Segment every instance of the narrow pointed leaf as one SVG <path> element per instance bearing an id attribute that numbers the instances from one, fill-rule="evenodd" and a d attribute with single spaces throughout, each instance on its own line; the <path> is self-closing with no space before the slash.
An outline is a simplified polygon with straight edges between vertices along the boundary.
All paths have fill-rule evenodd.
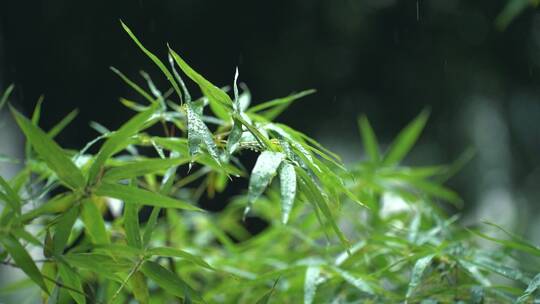
<path id="1" fill-rule="evenodd" d="M 281 197 L 282 211 L 282 219 L 283 225 L 287 223 L 293 206 L 296 194 L 296 173 L 293 165 L 283 162 L 279 170 L 280 182 Z"/>
<path id="2" fill-rule="evenodd" d="M 93 244 L 106 244 L 110 243 L 110 241 L 102 214 L 95 203 L 95 197 L 83 201 L 81 207 L 81 218 L 85 226 L 87 232 L 92 240 Z"/>
<path id="3" fill-rule="evenodd" d="M 101 148 L 96 157 L 89 170 L 89 175 L 88 179 L 90 183 L 95 182 L 98 175 L 102 169 L 107 159 L 116 153 L 127 145 L 129 141 L 129 138 L 135 134 L 145 126 L 145 124 L 155 112 L 157 104 L 154 104 L 149 110 L 139 113 L 127 122 L 118 130 L 110 135 Z"/>
<path id="4" fill-rule="evenodd" d="M 527 300 L 532 296 L 534 292 L 538 290 L 540 286 L 540 274 L 537 274 L 531 281 L 528 286 L 527 288 L 524 292 L 516 301 L 517 304 L 527 303 Z"/>
<path id="5" fill-rule="evenodd" d="M 140 271 L 147 277 L 154 281 L 157 285 L 164 289 L 167 292 L 175 296 L 182 298 L 195 298 L 202 302 L 202 299 L 197 292 L 190 287 L 187 283 L 175 274 L 170 271 L 162 266 L 155 262 L 150 261 L 146 261 L 142 266 Z"/>
<path id="6" fill-rule="evenodd" d="M 306 271 L 304 283 L 304 304 L 310 304 L 314 302 L 315 297 L 318 283 L 319 277 L 321 271 L 319 267 L 317 266 L 308 266 Z"/>
<path id="7" fill-rule="evenodd" d="M 254 202 L 260 197 L 267 187 L 271 182 L 273 178 L 276 174 L 279 167 L 284 158 L 284 154 L 279 152 L 263 151 L 259 156 L 256 162 L 251 174 L 249 183 L 248 198 L 248 205 L 246 208 L 245 213 L 249 212 L 249 210 Z"/>
<path id="8" fill-rule="evenodd" d="M 9 254 L 15 262 L 27 276 L 35 282 L 41 289 L 47 293 L 49 292 L 46 286 L 41 273 L 25 248 L 21 245 L 17 239 L 10 235 L 0 236 L 0 242 L 4 248 Z"/>
<path id="9" fill-rule="evenodd" d="M 188 131 L 188 139 L 189 151 L 191 158 L 200 153 L 200 146 L 204 145 L 211 157 L 218 163 L 220 163 L 219 151 L 215 142 L 214 143 L 213 135 L 197 113 L 196 113 L 191 104 L 188 104 L 187 107 Z"/>
<path id="10" fill-rule="evenodd" d="M 66 212 L 61 216 L 58 222 L 55 227 L 55 231 L 53 239 L 53 253 L 56 255 L 60 255 L 63 253 L 70 236 L 73 226 L 79 214 L 79 206 L 73 206 Z"/>
<path id="11" fill-rule="evenodd" d="M 165 208 L 175 208 L 196 211 L 201 211 L 203 210 L 186 202 L 156 193 L 141 189 L 123 185 L 103 182 L 96 188 L 95 193 L 96 195 L 116 198 L 122 200 L 126 203 L 131 203 L 143 205 L 147 205 Z"/>
<path id="12" fill-rule="evenodd" d="M 407 291 L 406 296 L 407 299 L 411 297 L 418 286 L 421 283 L 422 277 L 426 269 L 431 263 L 431 262 L 434 257 L 434 255 L 433 254 L 421 258 L 417 260 L 412 270 L 411 274 L 411 278 L 408 287 Z"/>
<path id="13" fill-rule="evenodd" d="M 173 50 L 169 47 L 169 51 L 175 61 L 185 74 L 196 83 L 197 83 L 204 95 L 208 97 L 212 108 L 215 114 L 222 119 L 226 119 L 229 117 L 227 108 L 231 108 L 233 103 L 230 97 L 223 91 L 219 88 L 214 85 L 194 70 Z"/>
<path id="14" fill-rule="evenodd" d="M 85 180 L 81 172 L 70 159 L 66 156 L 64 151 L 39 128 L 35 126 L 26 118 L 14 109 L 12 107 L 12 114 L 28 140 L 39 155 L 49 167 L 50 169 L 54 171 L 60 180 L 72 189 L 79 189 L 83 188 L 85 184 Z"/>
<path id="15" fill-rule="evenodd" d="M 4 192 L 0 191 L 0 200 L 5 200 L 12 209 L 16 214 L 20 215 L 21 213 L 21 199 L 14 189 L 11 186 L 1 175 L 0 177 L 0 187 Z"/>
<path id="16" fill-rule="evenodd" d="M 180 89 L 173 76 L 162 61 L 155 55 L 143 46 L 139 40 L 133 33 L 129 27 L 121 21 L 121 24 L 123 28 L 130 37 L 136 44 L 154 63 L 162 72 L 166 77 L 168 81 L 169 81 L 181 99 L 181 94 Z"/>
<path id="17" fill-rule="evenodd" d="M 380 161 L 380 154 L 378 141 L 369 121 L 365 115 L 363 115 L 359 118 L 358 123 L 362 138 L 364 148 L 371 161 L 376 162 Z"/>
<path id="18" fill-rule="evenodd" d="M 158 247 L 148 250 L 148 254 L 159 256 L 172 257 L 184 259 L 191 262 L 208 269 L 213 270 L 213 268 L 205 261 L 201 258 L 197 256 L 182 250 L 176 248 L 166 247 Z"/>
<path id="19" fill-rule="evenodd" d="M 136 177 L 142 176 L 148 174 L 165 171 L 171 167 L 181 165 L 187 163 L 190 159 L 186 157 L 182 158 L 154 159 L 148 159 L 130 162 L 126 164 L 109 169 L 104 175 L 103 178 L 104 181 L 115 181 L 123 179 L 130 179 Z"/>
<path id="20" fill-rule="evenodd" d="M 134 295 L 135 299 L 141 304 L 148 304 L 150 301 L 150 297 L 148 289 L 144 275 L 139 271 L 136 271 L 130 279 L 130 285 Z"/>
<path id="21" fill-rule="evenodd" d="M 424 110 L 410 123 L 400 132 L 390 147 L 383 160 L 383 164 L 389 166 L 398 164 L 407 154 L 416 142 L 422 131 L 426 123 L 429 116 L 429 111 Z"/>
<path id="22" fill-rule="evenodd" d="M 59 122 L 50 129 L 47 134 L 50 138 L 53 138 L 57 136 L 61 131 L 65 129 L 65 127 L 71 123 L 79 113 L 78 109 L 75 109 L 69 113 Z"/>
<path id="23" fill-rule="evenodd" d="M 131 203 L 125 203 L 124 206 L 123 224 L 125 229 L 126 237 L 128 245 L 137 248 L 142 248 L 142 242 L 140 232 L 140 227 L 138 213 L 138 205 Z"/>
<path id="24" fill-rule="evenodd" d="M 69 287 L 68 291 L 71 296 L 76 302 L 78 304 L 85 304 L 86 300 L 84 292 L 82 288 L 81 278 L 80 278 L 78 273 L 69 265 L 63 260 L 58 263 L 58 271 L 63 282 L 63 284 Z"/>
<path id="25" fill-rule="evenodd" d="M 2 110 L 2 109 L 8 100 L 14 88 L 14 84 L 10 84 L 6 89 L 2 95 L 2 96 L 0 99 L 0 110 Z"/>

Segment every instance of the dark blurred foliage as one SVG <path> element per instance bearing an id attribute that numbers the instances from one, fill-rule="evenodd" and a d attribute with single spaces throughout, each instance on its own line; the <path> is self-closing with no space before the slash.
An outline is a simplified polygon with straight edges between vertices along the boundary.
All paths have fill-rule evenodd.
<path id="1" fill-rule="evenodd" d="M 240 80 L 246 82 L 256 101 L 263 101 L 308 88 L 315 88 L 319 92 L 293 105 L 280 119 L 285 122 L 314 136 L 344 156 L 346 162 L 361 159 L 362 151 L 356 125 L 357 115 L 366 113 L 384 143 L 425 107 L 431 107 L 432 115 L 427 129 L 409 162 L 426 165 L 451 161 L 469 146 L 476 148 L 477 156 L 451 184 L 464 198 L 472 212 L 474 203 L 487 203 L 494 217 L 507 215 L 503 203 L 510 203 L 521 224 L 538 212 L 540 147 L 540 15 L 532 9 L 525 10 L 502 32 L 493 24 L 507 1 L 432 0 L 416 1 L 379 0 L 335 1 L 298 0 L 268 1 L 137 0 L 93 1 L 6 1 L 1 4 L 0 17 L 1 86 L 15 82 L 18 106 L 29 114 L 40 94 L 45 94 L 42 127 L 48 128 L 75 107 L 81 110 L 80 117 L 57 139 L 65 147 L 79 147 L 97 135 L 87 126 L 91 119 L 113 128 L 132 114 L 117 101 L 119 96 L 130 97 L 135 95 L 108 69 L 111 65 L 143 83 L 138 71 L 147 70 L 165 91 L 167 85 L 160 73 L 130 40 L 120 27 L 119 18 L 127 23 L 147 46 L 165 59 L 167 42 L 212 82 L 221 85 L 232 85 L 235 65 L 240 69 Z"/>

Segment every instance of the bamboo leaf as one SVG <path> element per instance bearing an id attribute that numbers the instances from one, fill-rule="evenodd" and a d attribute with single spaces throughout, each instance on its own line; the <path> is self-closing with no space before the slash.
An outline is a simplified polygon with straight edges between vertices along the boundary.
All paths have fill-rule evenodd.
<path id="1" fill-rule="evenodd" d="M 389 166 L 395 165 L 399 163 L 406 155 L 410 150 L 416 142 L 422 131 L 426 123 L 429 116 L 429 111 L 424 110 L 410 123 L 399 133 L 394 141 L 391 145 L 383 160 L 383 164 Z"/>
<path id="2" fill-rule="evenodd" d="M 301 98 L 312 94 L 317 91 L 313 89 L 309 89 L 283 98 L 280 98 L 265 102 L 252 107 L 247 112 L 252 113 L 260 112 L 266 110 L 265 112 L 259 114 L 270 121 L 274 120 L 278 116 L 287 108 L 289 107 L 291 103 Z"/>
<path id="3" fill-rule="evenodd" d="M 103 176 L 103 180 L 108 182 L 115 181 L 123 179 L 130 179 L 136 177 L 142 176 L 148 174 L 165 171 L 171 167 L 181 165 L 189 162 L 190 158 L 184 157 L 185 158 L 150 159 L 140 160 L 127 163 L 120 166 L 114 167 L 108 170 Z"/>
<path id="4" fill-rule="evenodd" d="M 529 284 L 527 288 L 521 296 L 517 299 L 515 303 L 519 304 L 526 303 L 528 299 L 532 296 L 535 291 L 537 291 L 540 286 L 540 274 L 537 274 L 531 281 Z"/>
<path id="5" fill-rule="evenodd" d="M 365 115 L 363 115 L 359 118 L 358 123 L 359 126 L 364 148 L 371 161 L 376 162 L 380 161 L 380 154 L 378 141 L 369 121 Z"/>
<path id="6" fill-rule="evenodd" d="M 106 244 L 110 243 L 109 237 L 107 231 L 103 217 L 101 212 L 98 208 L 95 202 L 96 198 L 92 197 L 83 201 L 81 207 L 81 218 L 85 226 L 87 232 L 92 240 L 93 244 Z"/>
<path id="7" fill-rule="evenodd" d="M 230 97 L 223 91 L 219 88 L 214 85 L 194 70 L 173 50 L 169 46 L 169 51 L 175 61 L 185 74 L 197 84 L 200 88 L 204 95 L 207 96 L 210 102 L 210 105 L 214 113 L 220 118 L 227 121 L 230 116 L 228 113 L 231 108 L 233 103 Z"/>
<path id="8" fill-rule="evenodd" d="M 244 216 L 248 213 L 254 203 L 262 194 L 271 182 L 273 178 L 276 174 L 279 166 L 283 160 L 285 156 L 284 154 L 279 152 L 263 151 L 259 156 L 252 171 L 249 182 L 248 199 L 248 205 L 245 209 Z"/>
<path id="9" fill-rule="evenodd" d="M 55 255 L 59 255 L 63 254 L 65 248 L 72 230 L 74 224 L 79 214 L 79 206 L 75 205 L 62 215 L 59 220 L 55 227 L 55 233 L 53 237 L 53 252 Z"/>
<path id="10" fill-rule="evenodd" d="M 142 44 L 127 25 L 120 21 L 123 28 L 130 37 L 143 52 L 147 56 L 152 60 L 155 65 L 159 68 L 166 77 L 168 81 L 169 81 L 181 99 L 181 94 L 180 89 L 173 76 L 162 61 L 155 55 L 143 46 Z"/>
<path id="11" fill-rule="evenodd" d="M 282 213 L 282 223 L 285 224 L 287 223 L 293 206 L 296 194 L 296 173 L 293 165 L 283 162 L 279 170 L 280 182 L 281 193 Z"/>
<path id="12" fill-rule="evenodd" d="M 0 237 L 0 242 L 4 248 L 9 254 L 15 262 L 28 277 L 34 281 L 40 288 L 48 294 L 49 292 L 46 286 L 41 273 L 34 262 L 29 254 L 24 247 L 20 244 L 18 240 L 11 235 L 4 235 Z"/>
<path id="13" fill-rule="evenodd" d="M 65 154 L 65 152 L 51 139 L 40 129 L 32 124 L 32 122 L 27 119 L 13 108 L 11 108 L 13 116 L 28 140 L 39 155 L 43 159 L 50 169 L 54 171 L 60 180 L 72 189 L 82 189 L 85 185 L 85 180 L 81 172 Z"/>
<path id="14" fill-rule="evenodd" d="M 203 211 L 203 210 L 190 204 L 190 203 L 145 190 L 123 185 L 103 182 L 96 188 L 94 193 L 99 196 L 103 196 L 116 198 L 122 200 L 126 203 L 131 203 L 166 208 L 174 208 L 195 211 Z"/>
<path id="15" fill-rule="evenodd" d="M 51 128 L 47 134 L 50 138 L 54 138 L 55 137 L 68 125 L 73 121 L 78 114 L 79 112 L 77 108 L 66 115 L 64 118 Z"/>
<path id="16" fill-rule="evenodd" d="M 14 84 L 10 84 L 3 93 L 1 98 L 0 99 L 0 110 L 2 110 L 2 109 L 7 102 L 14 88 Z"/>
<path id="17" fill-rule="evenodd" d="M 315 297 L 317 289 L 319 278 L 321 271 L 320 267 L 316 266 L 308 266 L 306 270 L 304 284 L 304 304 L 310 304 L 314 302 Z"/>
<path id="18" fill-rule="evenodd" d="M 154 281 L 157 285 L 164 289 L 167 292 L 175 296 L 182 298 L 194 298 L 202 302 L 202 299 L 197 292 L 190 287 L 187 283 L 175 274 L 168 270 L 162 266 L 155 262 L 150 261 L 146 261 L 142 266 L 140 271 L 147 277 Z"/>
<path id="19" fill-rule="evenodd" d="M 11 186 L 1 175 L 0 177 L 0 188 L 4 190 L 4 192 L 0 191 L 0 200 L 4 200 L 9 206 L 17 215 L 21 215 L 21 199 L 14 189 Z"/>
<path id="20" fill-rule="evenodd" d="M 150 301 L 150 297 L 148 289 L 144 275 L 139 271 L 136 271 L 130 279 L 130 285 L 133 291 L 134 296 L 137 301 L 141 304 L 148 304 Z"/>
<path id="21" fill-rule="evenodd" d="M 150 119 L 156 110 L 157 104 L 153 104 L 148 111 L 139 113 L 127 122 L 118 130 L 110 135 L 101 148 L 93 162 L 89 170 L 88 182 L 92 183 L 95 182 L 107 159 L 129 144 L 129 138 L 145 127 L 145 123 Z"/>
<path id="22" fill-rule="evenodd" d="M 184 259 L 198 265 L 211 270 L 215 270 L 208 263 L 201 258 L 195 255 L 189 253 L 185 251 L 179 249 L 168 247 L 157 247 L 148 250 L 148 253 L 152 255 L 170 257 L 174 257 Z"/>
<path id="23" fill-rule="evenodd" d="M 426 269 L 431 263 L 431 262 L 435 255 L 432 254 L 421 258 L 417 260 L 412 270 L 411 275 L 411 279 L 410 279 L 406 295 L 406 298 L 409 299 L 413 294 L 415 290 L 418 286 L 420 283 L 422 279 L 422 277 Z"/>
<path id="24" fill-rule="evenodd" d="M 123 223 L 126 235 L 128 245 L 137 248 L 142 248 L 142 242 L 140 232 L 140 227 L 138 213 L 138 206 L 133 203 L 124 204 L 124 208 Z"/>
<path id="25" fill-rule="evenodd" d="M 188 131 L 188 139 L 189 153 L 192 158 L 200 153 L 200 146 L 204 145 L 211 157 L 219 164 L 220 160 L 219 151 L 215 142 L 212 134 L 208 128 L 201 119 L 199 114 L 194 110 L 192 104 L 190 103 L 186 106 L 187 111 Z"/>
<path id="26" fill-rule="evenodd" d="M 57 263 L 58 267 L 58 271 L 63 282 L 63 284 L 69 287 L 68 291 L 72 298 L 79 304 L 85 304 L 86 300 L 84 292 L 82 286 L 81 280 L 78 273 L 66 262 L 62 259 L 59 263 Z"/>

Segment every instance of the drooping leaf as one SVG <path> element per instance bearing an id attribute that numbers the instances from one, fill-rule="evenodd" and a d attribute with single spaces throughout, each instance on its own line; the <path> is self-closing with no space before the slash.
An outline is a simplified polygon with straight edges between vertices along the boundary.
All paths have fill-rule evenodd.
<path id="1" fill-rule="evenodd" d="M 146 190 L 128 186 L 103 182 L 96 189 L 94 193 L 99 196 L 112 197 L 122 200 L 126 203 L 130 203 L 154 206 L 164 208 L 173 208 L 197 211 L 203 211 L 203 210 L 186 202 L 166 196 Z"/>
<path id="2" fill-rule="evenodd" d="M 73 226 L 79 214 L 79 207 L 80 206 L 76 205 L 72 207 L 59 218 L 58 222 L 55 227 L 55 232 L 53 238 L 53 253 L 56 255 L 61 255 L 63 252 L 69 239 Z"/>
<path id="3" fill-rule="evenodd" d="M 194 110 L 192 104 L 188 103 L 186 109 L 187 113 L 188 129 L 188 137 L 189 153 L 192 158 L 200 153 L 200 149 L 201 145 L 204 145 L 211 157 L 218 163 L 220 163 L 219 151 L 215 142 L 212 134 L 208 128 L 201 119 L 199 114 Z"/>
<path id="4" fill-rule="evenodd" d="M 97 200 L 96 196 L 82 201 L 81 208 L 81 218 L 85 226 L 87 232 L 91 239 L 93 243 L 98 244 L 106 244 L 110 243 L 109 235 L 108 234 L 102 214 L 98 208 L 95 202 Z"/>
<path id="5" fill-rule="evenodd" d="M 293 206 L 296 195 L 296 173 L 293 165 L 287 162 L 283 162 L 279 170 L 280 182 L 282 213 L 282 221 L 284 225 L 288 222 L 289 216 Z"/>
<path id="6" fill-rule="evenodd" d="M 183 280 L 178 276 L 170 271 L 159 264 L 155 262 L 151 261 L 146 261 L 142 266 L 140 270 L 144 275 L 152 280 L 159 286 L 169 293 L 175 296 L 182 298 L 192 298 L 202 301 L 202 299 L 199 294 L 194 290 Z"/>
<path id="7" fill-rule="evenodd" d="M 44 281 L 41 273 L 34 262 L 29 254 L 24 247 L 20 244 L 18 240 L 11 235 L 0 235 L 0 242 L 4 248 L 9 254 L 15 262 L 28 277 L 34 281 L 41 289 L 47 293 L 49 293 Z"/>
<path id="8" fill-rule="evenodd" d="M 150 301 L 150 297 L 148 288 L 144 275 L 139 271 L 138 271 L 134 273 L 130 279 L 130 285 L 134 295 L 135 299 L 141 304 L 148 304 Z"/>
<path id="9" fill-rule="evenodd" d="M 129 144 L 129 138 L 144 127 L 146 122 L 150 119 L 156 110 L 157 104 L 153 104 L 147 111 L 138 114 L 132 118 L 111 135 L 107 139 L 101 148 L 89 169 L 88 180 L 91 183 L 95 182 L 107 159 Z"/>
<path id="10" fill-rule="evenodd" d="M 22 215 L 21 219 L 24 223 L 32 220 L 44 214 L 51 213 L 55 213 L 62 212 L 68 210 L 77 199 L 77 194 L 69 192 L 71 193 L 66 193 L 60 194 L 52 198 L 38 207 Z"/>
<path id="11" fill-rule="evenodd" d="M 317 289 L 317 287 L 321 270 L 319 266 L 308 266 L 306 270 L 304 284 L 304 304 L 310 304 L 314 301 Z"/>
<path id="12" fill-rule="evenodd" d="M 359 118 L 358 123 L 359 126 L 364 148 L 371 161 L 376 162 L 380 161 L 380 154 L 378 141 L 369 121 L 365 115 L 363 115 Z"/>
<path id="13" fill-rule="evenodd" d="M 391 145 L 383 160 L 383 164 L 389 166 L 398 164 L 407 154 L 416 142 L 422 131 L 426 123 L 429 116 L 429 111 L 424 110 L 410 123 L 399 133 Z"/>
<path id="14" fill-rule="evenodd" d="M 263 151 L 259 156 L 252 171 L 249 182 L 248 205 L 245 210 L 244 214 L 247 214 L 255 201 L 259 198 L 275 176 L 279 167 L 285 156 L 284 154 L 279 152 Z"/>
<path id="15" fill-rule="evenodd" d="M 126 83 L 131 87 L 138 93 L 151 103 L 151 104 L 156 102 L 147 92 L 131 80 L 117 69 L 113 67 L 110 67 L 111 71 L 112 71 L 116 74 Z"/>
<path id="16" fill-rule="evenodd" d="M 430 264 L 435 255 L 431 254 L 421 258 L 417 260 L 412 270 L 410 279 L 406 295 L 406 298 L 409 299 L 413 294 L 415 290 L 421 282 L 424 273 L 426 269 Z"/>
<path id="17" fill-rule="evenodd" d="M 47 134 L 37 127 L 30 121 L 12 107 L 11 110 L 16 121 L 28 140 L 39 155 L 43 159 L 50 169 L 54 171 L 60 180 L 72 189 L 82 189 L 85 184 L 85 180 L 81 172 L 70 159 L 66 156 L 64 151 L 51 139 L 47 135 Z"/>
<path id="18" fill-rule="evenodd" d="M 538 290 L 540 286 L 540 274 L 537 274 L 531 281 L 528 286 L 527 288 L 521 296 L 517 299 L 515 303 L 519 304 L 526 303 L 528 299 L 532 296 L 534 292 Z"/>
<path id="19" fill-rule="evenodd" d="M 58 267 L 58 271 L 63 282 L 63 284 L 69 287 L 68 291 L 71 296 L 76 302 L 78 304 L 86 304 L 86 299 L 85 294 L 82 288 L 81 278 L 80 277 L 76 270 L 73 269 L 68 263 L 61 259 L 59 263 L 57 263 Z"/>

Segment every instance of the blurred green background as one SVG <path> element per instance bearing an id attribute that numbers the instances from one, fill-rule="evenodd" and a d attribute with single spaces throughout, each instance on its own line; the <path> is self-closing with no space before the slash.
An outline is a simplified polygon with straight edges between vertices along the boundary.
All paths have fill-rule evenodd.
<path id="1" fill-rule="evenodd" d="M 167 42 L 212 82 L 221 85 L 232 85 L 235 66 L 240 68 L 240 81 L 247 83 L 256 103 L 314 87 L 319 92 L 295 104 L 279 120 L 311 135 L 342 156 L 347 164 L 364 158 L 356 125 L 357 116 L 364 112 L 368 115 L 381 141 L 387 143 L 395 133 L 424 108 L 430 107 L 432 114 L 426 131 L 409 159 L 408 163 L 427 165 L 450 162 L 471 146 L 477 155 L 450 184 L 465 200 L 464 223 L 488 219 L 540 241 L 540 222 L 535 220 L 540 211 L 540 123 L 540 16 L 528 0 L 501 1 L 441 0 L 367 0 L 345 1 L 288 0 L 278 1 L 165 0 L 159 1 L 137 0 L 94 1 L 38 0 L 32 1 L 3 1 L 0 10 L 0 89 L 12 82 L 16 84 L 15 98 L 17 107 L 29 114 L 42 93 L 45 97 L 41 126 L 47 129 L 75 107 L 81 110 L 79 117 L 57 140 L 66 148 L 79 148 L 97 135 L 87 124 L 93 119 L 114 129 L 132 113 L 117 101 L 118 96 L 133 97 L 133 93 L 108 69 L 113 65 L 134 79 L 139 79 L 138 70 L 147 70 L 164 91 L 166 83 L 154 66 L 133 44 L 120 27 L 119 18 L 128 23 L 148 48 L 165 58 Z M 6 153 L 16 153 L 21 141 L 9 132 L 11 126 L 5 125 L 0 135 L 2 150 Z"/>

